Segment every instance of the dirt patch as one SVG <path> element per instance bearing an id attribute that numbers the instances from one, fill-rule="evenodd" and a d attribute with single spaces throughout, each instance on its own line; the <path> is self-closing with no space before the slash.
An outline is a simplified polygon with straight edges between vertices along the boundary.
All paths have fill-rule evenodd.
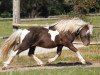
<path id="1" fill-rule="evenodd" d="M 78 62 L 72 63 L 60 62 L 56 64 L 47 64 L 44 66 L 30 65 L 28 65 L 24 66 L 26 65 L 14 66 L 8 66 L 10 67 L 6 70 L 2 70 L 2 68 L 0 65 L 0 72 L 4 72 L 17 71 L 23 71 L 34 70 L 38 69 L 36 70 L 41 69 L 60 69 L 68 67 L 81 67 L 85 68 L 92 67 L 100 67 L 100 63 L 93 63 L 87 62 L 87 64 L 83 65 L 80 63 Z"/>

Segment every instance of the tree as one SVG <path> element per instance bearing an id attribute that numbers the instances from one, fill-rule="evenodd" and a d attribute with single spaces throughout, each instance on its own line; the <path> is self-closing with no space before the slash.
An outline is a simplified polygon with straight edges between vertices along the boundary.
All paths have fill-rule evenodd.
<path id="1" fill-rule="evenodd" d="M 94 7 L 96 4 L 96 0 L 69 0 L 69 3 L 73 5 L 73 11 L 79 14 L 84 14 L 89 13 L 90 8 Z"/>
<path id="2" fill-rule="evenodd" d="M 64 12 L 64 0 L 21 0 L 21 13 L 23 16 L 26 15 L 29 17 L 35 17 L 40 16 L 47 17 L 49 15 L 57 15 L 64 14 L 65 10 Z"/>
<path id="3" fill-rule="evenodd" d="M 12 15 L 12 0 L 1 0 L 0 3 L 0 15 L 3 17 L 11 17 Z"/>
<path id="4" fill-rule="evenodd" d="M 48 17 L 50 15 L 60 15 L 70 13 L 71 15 L 71 13 L 75 15 L 91 13 L 96 12 L 100 12 L 100 0 L 20 0 L 21 2 L 20 1 L 21 5 L 21 10 L 20 14 L 21 12 L 21 17 L 25 18 L 25 17 L 29 18 L 40 17 Z M 12 17 L 12 0 L 0 0 L 0 17 Z"/>
<path id="5" fill-rule="evenodd" d="M 47 12 L 46 10 L 48 9 L 46 8 L 46 0 L 21 0 L 21 13 L 23 16 L 25 15 L 28 16 L 29 18 L 37 17 L 39 14 L 41 14 L 42 11 L 43 11 L 43 8 Z M 25 14 L 23 15 L 23 14 Z"/>

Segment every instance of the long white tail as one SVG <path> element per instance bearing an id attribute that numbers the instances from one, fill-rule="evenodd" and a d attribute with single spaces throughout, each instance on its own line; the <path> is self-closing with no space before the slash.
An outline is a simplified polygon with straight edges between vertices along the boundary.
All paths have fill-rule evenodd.
<path id="1" fill-rule="evenodd" d="M 6 41 L 5 39 L 5 41 L 1 47 L 2 50 L 1 55 L 3 59 L 6 58 L 11 49 L 15 44 L 17 41 L 16 41 L 19 37 L 20 39 L 20 36 L 22 32 L 22 31 L 23 30 L 19 29 L 12 34 L 11 35 Z"/>

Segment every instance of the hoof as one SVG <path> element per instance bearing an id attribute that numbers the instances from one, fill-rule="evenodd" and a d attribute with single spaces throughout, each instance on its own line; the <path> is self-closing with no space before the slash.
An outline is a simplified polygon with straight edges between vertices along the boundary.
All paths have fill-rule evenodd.
<path id="1" fill-rule="evenodd" d="M 42 62 L 36 64 L 39 66 L 44 66 L 44 63 Z"/>
<path id="2" fill-rule="evenodd" d="M 42 67 L 46 65 L 44 64 L 39 65 Z"/>
<path id="3" fill-rule="evenodd" d="M 80 62 L 84 65 L 87 63 L 84 61 Z"/>
<path id="4" fill-rule="evenodd" d="M 42 67 L 46 65 L 44 64 L 37 64 L 37 66 L 41 66 Z"/>
<path id="5" fill-rule="evenodd" d="M 51 63 L 47 61 L 46 64 L 47 64 Z"/>
<path id="6" fill-rule="evenodd" d="M 50 63 L 54 61 L 54 58 L 50 58 L 49 60 L 48 58 L 48 63 Z"/>
<path id="7" fill-rule="evenodd" d="M 2 70 L 7 70 L 7 67 L 2 67 Z"/>

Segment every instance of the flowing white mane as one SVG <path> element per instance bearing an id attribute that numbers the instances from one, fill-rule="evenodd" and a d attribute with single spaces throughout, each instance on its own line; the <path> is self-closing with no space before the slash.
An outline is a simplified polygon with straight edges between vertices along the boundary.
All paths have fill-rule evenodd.
<path id="1" fill-rule="evenodd" d="M 78 29 L 83 27 L 84 26 L 88 24 L 88 23 L 78 18 L 75 18 L 71 19 L 58 21 L 59 22 L 55 23 L 55 28 L 58 30 L 56 31 L 62 32 L 60 31 L 66 32 L 67 31 L 74 32 L 78 30 Z"/>

